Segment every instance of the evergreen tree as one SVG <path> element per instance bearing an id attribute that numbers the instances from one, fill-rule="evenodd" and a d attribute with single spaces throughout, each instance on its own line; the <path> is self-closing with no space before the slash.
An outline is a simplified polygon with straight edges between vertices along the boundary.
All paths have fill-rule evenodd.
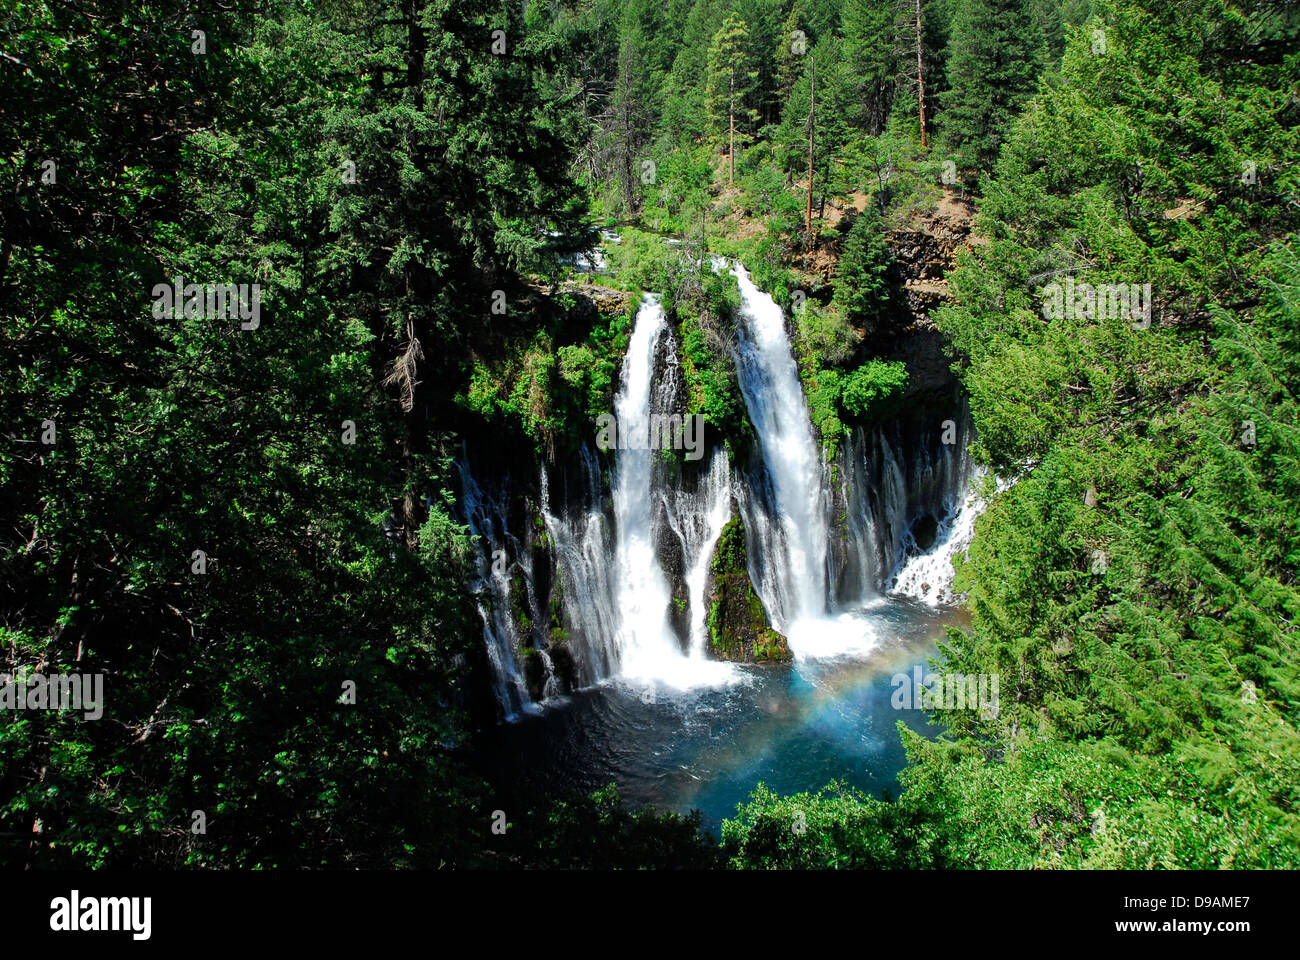
<path id="1" fill-rule="evenodd" d="M 393 3 L 376 7 L 282 3 L 235 10 L 215 22 L 163 1 L 132 13 L 116 4 L 24 7 L 4 14 L 17 69 L 0 69 L 7 155 L 21 158 L 4 200 L 0 343 L 0 412 L 17 434 L 0 452 L 0 588 L 4 668 L 108 675 L 104 723 L 47 710 L 0 722 L 0 825 L 32 841 L 4 853 L 30 866 L 409 866 L 475 857 L 463 823 L 475 785 L 438 746 L 464 736 L 476 661 L 463 534 L 449 518 L 439 404 L 418 382 L 456 370 L 454 351 L 432 349 L 479 334 L 489 310 L 481 285 L 547 263 L 546 229 L 571 229 L 582 213 L 568 169 L 583 122 L 578 102 L 536 86 L 563 75 L 551 36 L 529 36 L 494 3 Z M 209 306 L 206 286 L 243 284 L 246 316 Z M 517 46 L 513 59 L 491 53 L 491 29 L 505 25 Z M 176 278 L 201 290 L 168 308 L 158 295 Z M 208 817 L 207 837 L 190 832 L 193 811 Z M 54 177 L 42 182 L 40 157 L 54 157 Z"/>
<path id="2" fill-rule="evenodd" d="M 802 190 L 819 217 L 823 215 L 827 200 L 841 199 L 855 186 L 851 181 L 851 132 L 846 119 L 852 111 L 852 90 L 844 79 L 844 62 L 841 55 L 839 39 L 833 35 L 823 39 L 805 59 L 804 72 L 797 82 L 787 103 L 782 122 L 776 135 L 779 158 L 783 168 L 791 177 L 804 181 Z M 810 159 L 812 178 L 808 179 Z"/>
<path id="3" fill-rule="evenodd" d="M 871 136 L 878 136 L 883 130 L 893 97 L 897 67 L 895 45 L 895 14 L 890 5 L 876 0 L 847 0 L 842 10 L 841 29 L 843 40 L 843 53 L 848 80 L 852 87 L 851 113 L 847 119 L 853 127 Z"/>
<path id="4" fill-rule="evenodd" d="M 947 54 L 947 91 L 941 96 L 941 149 L 962 166 L 981 171 L 990 171 L 1012 120 L 1034 92 L 1045 49 L 1036 18 L 1032 16 L 1026 0 L 957 0 L 957 12 L 953 19 Z"/>
<path id="5" fill-rule="evenodd" d="M 618 71 L 611 97 L 605 134 L 613 175 L 617 184 L 622 208 L 633 213 L 639 205 L 640 184 L 638 159 L 650 141 L 655 121 L 654 107 L 656 86 L 649 59 L 650 53 L 642 26 L 630 8 L 621 28 L 618 55 Z"/>
<path id="6" fill-rule="evenodd" d="M 886 275 L 893 258 L 884 237 L 884 226 L 876 206 L 868 206 L 866 210 L 855 218 L 842 241 L 835 286 L 834 304 L 851 324 L 870 333 L 877 329 L 889 304 L 889 293 Z"/>
<path id="7" fill-rule="evenodd" d="M 773 96 L 779 111 L 789 98 L 795 82 L 804 68 L 803 61 L 812 46 L 798 16 L 798 7 L 791 8 L 776 39 L 776 49 L 774 57 L 775 69 Z"/>
<path id="8" fill-rule="evenodd" d="M 736 145 L 738 140 L 743 143 L 749 136 L 748 132 L 757 120 L 758 112 L 750 105 L 757 88 L 758 71 L 750 59 L 749 30 L 745 22 L 730 14 L 714 36 L 708 51 L 708 71 L 706 104 L 715 141 L 725 143 L 728 157 L 728 184 L 734 183 Z"/>

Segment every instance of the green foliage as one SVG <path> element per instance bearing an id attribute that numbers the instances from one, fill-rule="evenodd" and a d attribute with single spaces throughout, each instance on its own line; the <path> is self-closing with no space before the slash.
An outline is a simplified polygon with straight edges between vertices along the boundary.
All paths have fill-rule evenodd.
<path id="1" fill-rule="evenodd" d="M 589 795 L 573 794 L 550 805 L 541 814 L 538 825 L 519 824 L 506 835 L 511 837 L 510 848 L 521 861 L 520 865 L 546 869 L 681 869 L 700 870 L 720 867 L 718 851 L 712 839 L 703 833 L 698 810 L 686 817 L 671 813 L 659 813 L 652 808 L 631 811 L 622 803 L 616 785 L 612 784 Z"/>
<path id="2" fill-rule="evenodd" d="M 873 404 L 882 399 L 901 393 L 907 387 L 908 377 L 905 365 L 900 362 L 889 362 L 873 359 L 843 377 L 840 386 L 840 405 L 851 418 L 860 419 L 865 417 Z"/>
<path id="3" fill-rule="evenodd" d="M 883 130 L 893 96 L 898 70 L 899 53 L 896 32 L 896 11 L 890 5 L 869 0 L 845 0 L 842 10 L 841 28 L 844 39 L 844 56 L 851 72 L 848 81 L 852 94 L 853 114 L 850 119 L 851 124 L 877 137 Z"/>
<path id="4" fill-rule="evenodd" d="M 474 858 L 468 818 L 479 786 L 450 759 L 446 747 L 463 737 L 474 615 L 465 595 L 467 543 L 442 488 L 449 472 L 421 385 L 456 367 L 454 344 L 481 333 L 492 278 L 546 266 L 551 253 L 535 238 L 576 224 L 582 205 L 566 169 L 574 148 L 566 101 L 541 97 L 533 83 L 557 74 L 546 38 L 530 37 L 511 58 L 494 58 L 480 40 L 503 12 L 493 4 L 436 1 L 420 5 L 237 5 L 215 22 L 183 5 L 158 1 L 128 14 L 104 3 L 7 7 L 0 98 L 8 176 L 0 219 L 0 413 L 14 436 L 0 451 L 4 492 L 0 544 L 0 603 L 5 611 L 4 667 L 107 675 L 105 717 L 95 722 L 43 710 L 0 718 L 0 833 L 38 838 L 3 855 L 35 867 L 160 866 L 230 867 L 411 866 Z M 154 315 L 151 289 L 173 279 L 260 285 L 260 324 L 243 330 L 237 317 Z M 207 55 L 190 52 L 190 29 L 206 29 Z M 536 358 L 533 377 L 557 379 L 553 361 Z M 56 422 L 55 444 L 39 442 L 42 419 Z M 207 835 L 191 833 L 192 811 L 207 813 Z M 43 157 L 57 160 L 55 180 L 41 182 Z M 206 573 L 194 573 L 192 551 L 207 553 Z M 420 13 L 422 31 L 407 30 L 409 10 Z M 341 701 L 345 683 L 355 684 L 356 704 Z"/>
<path id="5" fill-rule="evenodd" d="M 844 199 L 854 186 L 848 174 L 850 168 L 845 162 L 854 133 L 848 121 L 853 112 L 852 93 L 840 41 L 834 35 L 823 38 L 804 58 L 803 72 L 794 85 L 775 136 L 777 153 L 784 172 L 802 181 L 802 189 L 807 190 L 809 135 L 808 122 L 811 111 L 814 119 L 815 148 L 813 160 L 814 204 L 819 210 L 828 199 Z M 815 112 L 812 106 L 815 82 Z"/>
<path id="6" fill-rule="evenodd" d="M 171 0 L 130 9 L 98 1 L 8 5 L 0 93 L 6 184 L 0 198 L 0 414 L 9 436 L 0 454 L 0 649 L 4 668 L 107 674 L 104 721 L 34 710 L 0 717 L 0 832 L 39 839 L 4 856 L 27 867 L 361 867 L 499 863 L 559 867 L 1254 867 L 1300 867 L 1300 679 L 1295 655 L 1300 604 L 1300 301 L 1296 27 L 1272 3 L 968 0 L 924 3 L 923 59 L 939 149 L 920 148 L 910 31 L 886 5 L 857 0 L 535 3 L 458 0 L 234 3 L 219 18 Z M 686 257 L 629 224 L 608 252 L 620 285 L 659 291 L 680 339 L 688 404 L 734 447 L 750 441 L 732 356 L 736 287 L 704 266 L 710 248 L 740 256 L 781 303 L 808 292 L 797 345 L 813 421 L 831 451 L 847 424 L 885 415 L 908 384 L 903 366 L 858 354 L 888 308 L 884 232 L 933 207 L 946 159 L 979 174 L 981 242 L 963 256 L 939 323 L 956 350 L 976 427 L 976 455 L 1016 482 L 993 499 L 959 574 L 973 624 L 943 645 L 947 669 L 1002 677 L 1000 712 L 952 716 L 941 740 L 904 735 L 910 760 L 897 803 L 841 786 L 783 799 L 760 787 L 713 846 L 693 818 L 626 809 L 613 789 L 544 805 L 491 852 L 481 842 L 483 787 L 451 758 L 465 734 L 480 633 L 466 590 L 469 545 L 445 491 L 460 436 L 489 428 L 558 459 L 609 409 L 632 314 L 539 292 L 589 240 L 588 191 L 609 227 L 621 216 L 682 238 Z M 734 646 L 726 623 L 744 621 L 754 660 L 785 655 L 744 570 L 743 530 L 732 521 L 713 561 L 728 590 L 710 601 L 711 646 Z M 154 316 L 151 289 L 176 278 L 260 285 L 260 325 L 204 315 Z M 1151 319 L 1043 314 L 1043 284 L 1062 279 L 1152 286 Z M 815 238 L 800 237 L 815 75 L 814 210 L 867 204 L 840 240 L 832 300 Z M 557 594 L 541 630 L 558 656 L 566 641 Z M 725 186 L 714 168 L 735 120 L 739 142 Z M 511 55 L 494 56 L 484 38 L 506 26 Z M 208 55 L 189 51 L 194 28 L 206 30 Z M 190 832 L 192 811 L 207 812 L 208 834 Z M 495 290 L 509 294 L 506 316 L 489 308 Z M 807 53 L 789 49 L 794 29 L 808 33 Z"/>
<path id="7" fill-rule="evenodd" d="M 1038 20 L 1027 14 L 1028 0 L 959 0 L 946 53 L 948 89 L 941 98 L 941 150 L 961 166 L 982 171 L 991 170 L 1005 134 L 1020 108 L 1033 92 L 1047 51 Z"/>
<path id="8" fill-rule="evenodd" d="M 636 298 L 624 309 L 602 313 L 590 304 L 559 309 L 552 323 L 544 327 L 525 325 L 513 327 L 494 348 L 467 358 L 461 380 L 464 385 L 453 397 L 457 406 L 502 432 L 526 437 L 537 454 L 552 460 L 573 453 L 583 441 L 592 441 L 598 416 L 612 410 L 618 364 L 626 347 Z M 582 341 L 555 346 L 558 339 L 582 334 Z"/>
<path id="9" fill-rule="evenodd" d="M 884 237 L 883 222 L 874 207 L 868 207 L 866 212 L 856 217 L 842 242 L 835 288 L 834 305 L 852 326 L 869 331 L 876 330 L 890 305 L 890 297 L 886 275 L 893 258 Z"/>
<path id="10" fill-rule="evenodd" d="M 739 293 L 734 276 L 694 270 L 687 273 L 670 289 L 667 305 L 670 317 L 677 318 L 681 344 L 682 373 L 687 386 L 687 415 L 703 414 L 710 428 L 730 446 L 744 448 L 750 441 L 752 431 L 730 348 L 735 332 L 734 312 L 739 306 Z"/>
<path id="11" fill-rule="evenodd" d="M 1296 189 L 1286 158 L 1300 154 L 1295 122 L 1267 108 L 1292 81 L 1297 55 L 1252 60 L 1244 53 L 1251 26 L 1229 3 L 1178 9 L 1118 1 L 1098 4 L 1109 53 L 1097 56 L 1087 31 L 1071 35 L 1060 74 L 1013 130 L 983 204 L 979 229 L 991 242 L 964 259 L 952 282 L 959 301 L 938 319 L 970 359 L 965 373 L 982 457 L 1019 480 L 983 516 L 957 586 L 969 591 L 973 629 L 947 646 L 952 670 L 1001 674 L 1003 708 L 993 723 L 959 718 L 949 730 L 964 760 L 947 745 L 916 746 L 909 791 L 933 808 L 952 862 L 992 866 L 1295 867 L 1300 816 L 1294 786 L 1300 755 L 1294 655 L 1298 539 L 1296 362 L 1291 354 L 1297 321 L 1296 211 L 1277 200 Z M 1045 271 L 1084 266 L 1077 281 L 1151 283 L 1153 303 L 1149 327 L 1125 317 L 1044 315 L 1039 297 Z M 1252 186 L 1241 178 L 1246 155 L 1265 173 Z"/>
<path id="12" fill-rule="evenodd" d="M 727 146 L 730 168 L 734 172 L 734 150 L 737 133 L 742 141 L 757 119 L 758 111 L 746 103 L 753 97 L 759 70 L 750 66 L 748 54 L 750 43 L 749 31 L 745 21 L 733 15 L 728 15 L 714 36 L 707 56 L 706 108 L 715 140 Z"/>
<path id="13" fill-rule="evenodd" d="M 619 280 L 631 289 L 644 290 L 662 289 L 671 263 L 678 259 L 679 254 L 666 244 L 662 236 L 633 228 L 624 228 L 620 236 L 621 243 L 608 245 L 605 249 L 610 270 Z"/>
<path id="14" fill-rule="evenodd" d="M 822 368 L 816 370 L 804 379 L 804 386 L 809 405 L 810 419 L 820 438 L 825 449 L 827 459 L 833 459 L 837 450 L 839 440 L 848 431 L 839 415 L 842 381 L 842 375 L 839 370 Z"/>
<path id="15" fill-rule="evenodd" d="M 739 517 L 734 517 L 725 524 L 719 535 L 711 562 L 711 567 L 714 573 L 720 576 L 744 570 L 746 560 L 744 526 Z"/>
<path id="16" fill-rule="evenodd" d="M 737 805 L 737 818 L 724 821 L 722 829 L 722 851 L 729 867 L 736 869 L 872 869 L 931 867 L 923 839 L 913 832 L 910 809 L 865 795 L 845 784 L 834 781 L 818 792 L 779 797 L 760 782 L 747 804 Z"/>
<path id="17" fill-rule="evenodd" d="M 832 367 L 839 367 L 851 359 L 861 342 L 861 335 L 848 321 L 839 309 L 823 307 L 815 301 L 805 301 L 803 310 L 798 316 L 798 330 L 800 342 L 805 354 L 814 356 L 817 362 Z"/>
<path id="18" fill-rule="evenodd" d="M 850 371 L 812 366 L 803 378 L 808 399 L 811 419 L 827 449 L 828 458 L 834 458 L 840 437 L 847 431 L 846 424 L 868 422 L 890 409 L 882 402 L 901 394 L 909 383 L 905 363 L 873 359 Z"/>
<path id="19" fill-rule="evenodd" d="M 652 230 L 689 238 L 707 247 L 708 222 L 712 205 L 710 193 L 713 177 L 710 155 L 707 147 L 697 147 L 684 140 L 673 148 L 655 153 L 650 159 L 655 165 L 651 181 L 644 186 L 642 220 Z"/>

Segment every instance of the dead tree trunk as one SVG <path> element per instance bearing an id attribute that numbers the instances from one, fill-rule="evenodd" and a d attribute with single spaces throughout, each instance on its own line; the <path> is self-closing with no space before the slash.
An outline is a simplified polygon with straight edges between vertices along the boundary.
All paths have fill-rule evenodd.
<path id="1" fill-rule="evenodd" d="M 806 212 L 806 244 L 811 250 L 812 242 L 812 230 L 811 226 L 815 147 L 815 59 L 810 57 L 811 78 L 810 95 L 810 110 L 808 120 L 809 152 L 808 167 L 808 186 Z"/>
<path id="2" fill-rule="evenodd" d="M 916 35 L 916 50 L 918 77 L 918 96 L 921 146 L 924 150 L 927 146 L 925 114 L 925 94 L 922 57 L 923 46 L 922 37 L 922 19 L 921 0 L 916 0 L 916 17 L 915 21 Z"/>
<path id="3" fill-rule="evenodd" d="M 729 117 L 729 187 L 734 184 L 735 125 L 734 120 L 735 78 L 735 72 L 733 67 L 729 72 L 729 97 L 728 101 Z"/>

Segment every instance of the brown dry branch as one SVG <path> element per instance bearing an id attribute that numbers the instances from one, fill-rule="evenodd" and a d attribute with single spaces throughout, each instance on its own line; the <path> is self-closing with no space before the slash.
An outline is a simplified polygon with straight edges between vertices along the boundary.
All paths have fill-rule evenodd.
<path id="1" fill-rule="evenodd" d="M 415 378 L 418 361 L 424 357 L 421 345 L 415 334 L 413 321 L 407 321 L 407 344 L 402 354 L 394 360 L 389 373 L 383 381 L 383 385 L 397 387 L 403 411 L 408 413 L 413 409 L 415 388 L 418 382 Z"/>

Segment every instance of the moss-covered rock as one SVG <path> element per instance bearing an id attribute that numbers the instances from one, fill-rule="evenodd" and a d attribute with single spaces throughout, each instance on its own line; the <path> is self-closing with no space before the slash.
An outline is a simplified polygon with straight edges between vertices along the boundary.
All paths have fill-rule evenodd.
<path id="1" fill-rule="evenodd" d="M 562 691 L 572 691 L 577 685 L 577 667 L 568 644 L 567 636 L 562 629 L 557 628 L 557 632 L 553 633 L 548 651 L 554 677 L 559 681 Z"/>
<path id="2" fill-rule="evenodd" d="M 577 670 L 569 644 L 569 635 L 563 621 L 564 592 L 560 566 L 557 562 L 555 567 L 553 585 L 550 596 L 547 641 L 547 652 L 551 664 L 552 674 L 558 681 L 562 690 L 566 692 L 571 691 L 576 685 Z"/>
<path id="3" fill-rule="evenodd" d="M 521 661 L 525 683 L 531 699 L 535 701 L 541 700 L 544 694 L 546 677 L 546 669 L 544 661 L 538 650 L 530 647 L 523 649 Z"/>
<path id="4" fill-rule="evenodd" d="M 531 646 L 531 639 L 533 631 L 533 621 L 530 615 L 531 609 L 528 591 L 524 573 L 521 568 L 516 567 L 509 581 L 509 588 L 508 592 L 511 608 L 511 613 L 517 637 L 524 638 L 526 646 Z"/>
<path id="5" fill-rule="evenodd" d="M 744 527 L 738 515 L 733 515 L 720 534 L 711 563 L 706 592 L 708 605 L 709 654 L 716 659 L 743 662 L 778 662 L 792 660 L 786 638 L 772 628 L 759 598 L 753 588 L 747 569 Z"/>

